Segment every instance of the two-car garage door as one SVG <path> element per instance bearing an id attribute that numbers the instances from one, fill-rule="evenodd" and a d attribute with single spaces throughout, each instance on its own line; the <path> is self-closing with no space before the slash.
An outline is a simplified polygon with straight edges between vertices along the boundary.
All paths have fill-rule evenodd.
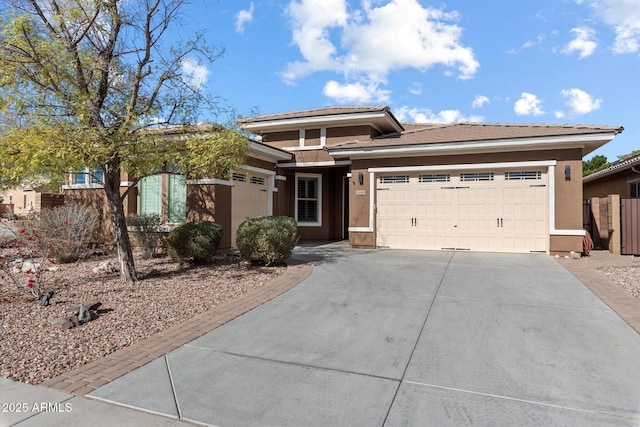
<path id="1" fill-rule="evenodd" d="M 378 174 L 376 178 L 376 189 L 377 247 L 436 250 L 447 249 L 504 252 L 546 252 L 548 248 L 548 180 L 546 170 L 496 170 L 466 171 Z"/>

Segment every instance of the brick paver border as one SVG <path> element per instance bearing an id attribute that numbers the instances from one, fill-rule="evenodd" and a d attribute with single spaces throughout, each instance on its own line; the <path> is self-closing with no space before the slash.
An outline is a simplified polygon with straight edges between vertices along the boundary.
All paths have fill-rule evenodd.
<path id="1" fill-rule="evenodd" d="M 39 384 L 41 386 L 80 396 L 83 396 L 112 381 L 144 365 L 242 315 L 288 291 L 311 275 L 312 265 L 292 260 L 283 274 L 269 283 L 249 293 L 195 316 L 187 321 L 181 322 L 148 338 L 116 351 L 100 359 L 82 366 Z"/>

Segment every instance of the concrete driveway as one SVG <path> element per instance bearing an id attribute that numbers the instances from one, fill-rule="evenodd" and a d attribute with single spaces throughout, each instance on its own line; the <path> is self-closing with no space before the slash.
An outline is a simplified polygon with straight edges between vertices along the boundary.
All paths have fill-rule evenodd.
<path id="1" fill-rule="evenodd" d="M 88 397 L 191 422 L 219 426 L 457 426 L 462 425 L 549 426 L 560 425 L 603 426 L 640 424 L 640 336 L 555 260 L 545 255 L 533 255 L 375 250 L 353 250 L 340 244 L 298 249 L 298 256 L 314 262 L 312 277 L 285 294 L 178 349 L 96 390 Z"/>

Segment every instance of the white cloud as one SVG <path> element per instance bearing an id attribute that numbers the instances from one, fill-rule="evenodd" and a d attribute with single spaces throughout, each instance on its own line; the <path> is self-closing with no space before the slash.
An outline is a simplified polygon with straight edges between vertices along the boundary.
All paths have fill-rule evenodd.
<path id="1" fill-rule="evenodd" d="M 340 103 L 361 103 L 378 102 L 383 103 L 389 101 L 390 90 L 380 89 L 379 85 L 374 83 L 367 85 L 359 82 L 355 83 L 348 83 L 342 84 L 332 80 L 324 86 L 323 91 L 324 95 Z"/>
<path id="2" fill-rule="evenodd" d="M 560 111 L 555 111 L 554 114 L 557 119 L 561 119 L 565 117 L 567 115 L 564 112 Z"/>
<path id="3" fill-rule="evenodd" d="M 598 44 L 594 41 L 595 35 L 595 31 L 588 27 L 578 27 L 572 29 L 571 32 L 575 34 L 575 37 L 562 52 L 568 54 L 575 52 L 579 52 L 579 58 L 582 59 L 592 55 Z"/>
<path id="4" fill-rule="evenodd" d="M 399 121 L 404 122 L 427 123 L 440 123 L 444 124 L 464 122 L 482 122 L 485 118 L 481 116 L 473 116 L 465 117 L 459 110 L 443 110 L 435 114 L 432 110 L 424 108 L 412 108 L 404 106 L 394 110 L 394 114 Z"/>
<path id="5" fill-rule="evenodd" d="M 422 94 L 422 90 L 423 91 L 421 83 L 417 82 L 414 82 L 408 89 L 409 93 L 413 94 L 414 95 L 418 95 Z"/>
<path id="6" fill-rule="evenodd" d="M 602 99 L 597 99 L 586 92 L 575 88 L 566 90 L 562 90 L 561 94 L 566 100 L 566 104 L 574 113 L 581 114 L 586 114 L 599 108 L 602 102 Z"/>
<path id="7" fill-rule="evenodd" d="M 476 95 L 473 101 L 472 102 L 472 107 L 475 108 L 480 108 L 485 104 L 490 102 L 489 98 L 485 96 L 481 95 Z"/>
<path id="8" fill-rule="evenodd" d="M 535 116 L 545 114 L 541 107 L 541 102 L 536 95 L 526 92 L 522 92 L 520 99 L 517 100 L 514 105 L 514 110 L 517 115 L 533 115 Z"/>
<path id="9" fill-rule="evenodd" d="M 525 42 L 520 48 L 514 49 L 510 49 L 507 53 L 513 54 L 518 53 L 524 50 L 540 44 L 546 39 L 546 35 L 544 34 L 539 34 L 536 38 L 536 40 L 530 40 Z"/>
<path id="10" fill-rule="evenodd" d="M 207 82 L 207 78 L 210 73 L 206 66 L 202 66 L 199 62 L 187 59 L 182 62 L 181 68 L 185 81 L 192 89 L 196 90 L 200 90 Z"/>
<path id="11" fill-rule="evenodd" d="M 242 34 L 244 31 L 245 24 L 252 22 L 253 18 L 254 7 L 254 3 L 252 1 L 248 10 L 241 10 L 237 13 L 236 18 L 236 24 L 235 31 Z"/>
<path id="12" fill-rule="evenodd" d="M 416 0 L 362 1 L 360 10 L 348 10 L 346 0 L 291 0 L 287 7 L 294 43 L 299 48 L 302 59 L 288 64 L 282 75 L 284 80 L 289 83 L 310 74 L 321 71 L 330 71 L 343 74 L 348 84 L 358 84 L 366 87 L 385 80 L 392 71 L 409 68 L 425 71 L 436 65 L 457 69 L 459 79 L 467 79 L 473 77 L 479 66 L 472 49 L 461 44 L 462 30 L 456 23 L 458 16 L 456 12 L 447 13 L 442 10 L 423 6 Z"/>
<path id="13" fill-rule="evenodd" d="M 612 50 L 616 53 L 622 54 L 627 53 L 634 53 L 640 51 L 640 8 L 637 0 L 593 0 L 589 2 L 585 2 L 582 0 L 576 0 L 577 4 L 587 3 L 594 11 L 599 19 L 614 30 L 616 37 Z"/>

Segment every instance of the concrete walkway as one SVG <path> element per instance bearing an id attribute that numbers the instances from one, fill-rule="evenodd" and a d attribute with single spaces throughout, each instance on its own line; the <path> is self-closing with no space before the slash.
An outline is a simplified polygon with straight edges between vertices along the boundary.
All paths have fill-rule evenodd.
<path id="1" fill-rule="evenodd" d="M 533 425 L 629 426 L 640 424 L 640 335 L 553 258 L 542 255 L 522 255 L 374 250 L 352 250 L 340 244 L 298 249 L 297 257 L 314 263 L 312 276 L 277 298 L 111 382 L 96 388 L 84 398 L 51 390 L 1 381 L 2 402 L 31 401 L 32 393 L 44 393 L 39 402 L 60 402 L 59 411 L 30 412 L 24 416 L 2 413 L 2 425 L 62 425 L 86 421 L 96 425 L 175 425 L 187 422 L 202 425 L 354 426 Z"/>

